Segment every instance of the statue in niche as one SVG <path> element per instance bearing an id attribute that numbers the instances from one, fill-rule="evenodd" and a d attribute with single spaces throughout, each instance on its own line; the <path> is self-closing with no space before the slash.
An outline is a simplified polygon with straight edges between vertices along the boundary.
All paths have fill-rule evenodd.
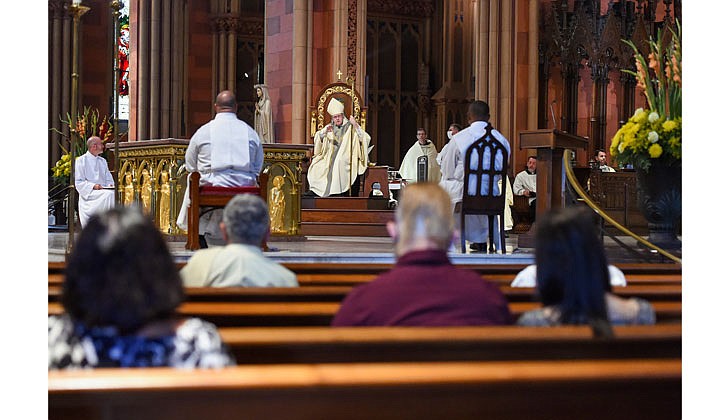
<path id="1" fill-rule="evenodd" d="M 255 109 L 254 128 L 262 143 L 274 143 L 273 127 L 271 105 L 267 86 L 263 84 L 256 84 L 255 86 L 257 97 L 258 98 L 255 104 Z"/>
<path id="2" fill-rule="evenodd" d="M 284 224 L 285 206 L 286 208 L 285 195 L 283 191 L 284 180 L 283 176 L 278 175 L 273 178 L 273 188 L 271 188 L 269 198 L 270 220 L 270 228 L 272 233 L 285 233 Z"/>
<path id="3" fill-rule="evenodd" d="M 124 197 L 123 202 L 125 206 L 131 206 L 134 200 L 134 190 L 132 172 L 127 172 L 125 176 L 125 181 L 123 190 L 124 192 Z"/>
<path id="4" fill-rule="evenodd" d="M 170 192 L 169 175 L 167 171 L 163 171 L 161 174 L 160 197 L 159 202 L 159 227 L 163 232 L 167 233 L 169 228 L 170 220 Z"/>
<path id="5" fill-rule="evenodd" d="M 149 172 L 146 168 L 142 170 L 141 181 L 141 189 L 140 196 L 141 194 L 142 207 L 145 214 L 151 214 L 151 198 L 152 192 L 151 177 Z"/>

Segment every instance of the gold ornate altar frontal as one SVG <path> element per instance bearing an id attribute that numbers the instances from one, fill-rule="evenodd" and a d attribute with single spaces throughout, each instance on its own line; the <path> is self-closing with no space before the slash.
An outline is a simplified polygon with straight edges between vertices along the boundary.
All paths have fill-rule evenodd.
<path id="1" fill-rule="evenodd" d="M 264 164 L 263 171 L 267 176 L 267 190 L 271 235 L 280 238 L 300 238 L 301 226 L 301 197 L 303 180 L 302 175 L 302 165 L 311 152 L 312 146 L 303 144 L 274 144 L 263 144 L 264 152 Z"/>
<path id="2" fill-rule="evenodd" d="M 181 235 L 185 233 L 178 228 L 175 223 L 184 197 L 187 173 L 184 169 L 184 159 L 189 139 L 173 139 L 166 139 L 125 142 L 119 144 L 119 165 L 117 193 L 119 197 L 119 203 L 126 206 L 137 205 L 147 214 L 151 216 L 162 233 L 170 235 Z"/>
<path id="3" fill-rule="evenodd" d="M 184 159 L 189 139 L 171 139 L 149 140 L 119 143 L 120 166 L 117 191 L 120 203 L 126 206 L 139 205 L 145 213 L 150 215 L 162 233 L 170 235 L 183 235 L 187 233 L 177 227 L 176 222 L 183 200 L 187 183 L 187 172 L 184 167 Z M 300 237 L 301 222 L 302 164 L 310 153 L 311 145 L 273 144 L 264 144 L 264 161 L 263 172 L 267 174 L 268 203 L 271 220 L 271 232 L 274 237 Z"/>

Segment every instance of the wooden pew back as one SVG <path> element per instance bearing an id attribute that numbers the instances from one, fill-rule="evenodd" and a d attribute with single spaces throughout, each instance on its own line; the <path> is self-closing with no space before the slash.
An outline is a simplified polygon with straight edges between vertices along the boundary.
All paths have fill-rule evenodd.
<path id="1" fill-rule="evenodd" d="M 338 302 L 186 302 L 178 307 L 177 312 L 180 316 L 202 318 L 220 327 L 227 326 L 329 326 L 340 305 Z M 657 322 L 679 322 L 681 318 L 681 302 L 667 301 L 652 301 L 656 314 Z M 508 304 L 514 317 L 518 317 L 524 312 L 538 308 L 540 304 L 536 302 L 512 302 Z M 49 315 L 62 313 L 63 309 L 59 303 L 51 301 L 48 305 Z"/>
<path id="2" fill-rule="evenodd" d="M 615 338 L 610 340 L 595 339 L 587 326 L 531 327 L 505 326 L 457 327 L 362 327 L 333 328 L 329 327 L 219 328 L 221 337 L 236 358 L 238 364 L 323 363 L 444 361 L 528 360 L 650 358 L 681 358 L 681 324 L 665 324 L 650 326 L 614 326 Z"/>
<path id="3" fill-rule="evenodd" d="M 440 419 L 444 418 L 473 419 L 493 418 L 506 419 L 588 418 L 593 420 L 621 418 L 662 419 L 679 417 L 681 410 L 681 361 L 677 359 L 630 359 L 626 360 L 599 360 L 480 362 L 431 362 L 409 363 L 240 366 L 218 370 L 183 370 L 164 368 L 48 372 L 49 419 L 188 419 L 286 418 L 291 419 L 334 418 L 359 419 Z"/>

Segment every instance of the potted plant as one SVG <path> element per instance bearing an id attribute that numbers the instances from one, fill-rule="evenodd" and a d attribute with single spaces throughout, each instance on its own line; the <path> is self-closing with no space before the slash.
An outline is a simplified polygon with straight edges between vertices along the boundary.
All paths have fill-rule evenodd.
<path id="1" fill-rule="evenodd" d="M 676 21 L 676 30 L 669 28 L 669 33 L 664 38 L 662 30 L 658 32 L 657 41 L 650 39 L 648 57 L 644 56 L 633 42 L 624 40 L 634 51 L 636 71 L 621 70 L 635 76 L 638 88 L 642 90 L 647 100 L 648 109 L 638 108 L 630 119 L 617 132 L 612 140 L 610 151 L 612 158 L 621 165 L 632 165 L 637 173 L 637 194 L 638 204 L 648 223 L 649 241 L 661 247 L 675 249 L 681 247 L 675 231 L 681 219 L 682 141 L 682 118 L 681 114 L 682 92 L 681 32 L 680 25 Z"/>

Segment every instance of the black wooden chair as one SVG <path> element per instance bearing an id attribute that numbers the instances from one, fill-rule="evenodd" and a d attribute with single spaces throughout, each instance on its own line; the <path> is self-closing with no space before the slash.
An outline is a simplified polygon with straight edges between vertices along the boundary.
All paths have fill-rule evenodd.
<path id="1" fill-rule="evenodd" d="M 503 144 L 492 135 L 493 126 L 489 124 L 486 128 L 484 135 L 468 147 L 463 158 L 464 179 L 463 194 L 461 208 L 461 252 L 465 254 L 465 237 L 466 227 L 465 223 L 466 215 L 488 215 L 488 231 L 489 239 L 488 248 L 491 252 L 495 252 L 494 231 L 494 222 L 498 216 L 502 253 L 506 254 L 504 222 L 503 214 L 505 209 L 505 189 L 499 190 L 497 182 L 501 179 L 506 180 L 508 161 L 508 151 Z M 471 179 L 476 181 L 474 191 L 470 191 L 469 184 Z"/>

